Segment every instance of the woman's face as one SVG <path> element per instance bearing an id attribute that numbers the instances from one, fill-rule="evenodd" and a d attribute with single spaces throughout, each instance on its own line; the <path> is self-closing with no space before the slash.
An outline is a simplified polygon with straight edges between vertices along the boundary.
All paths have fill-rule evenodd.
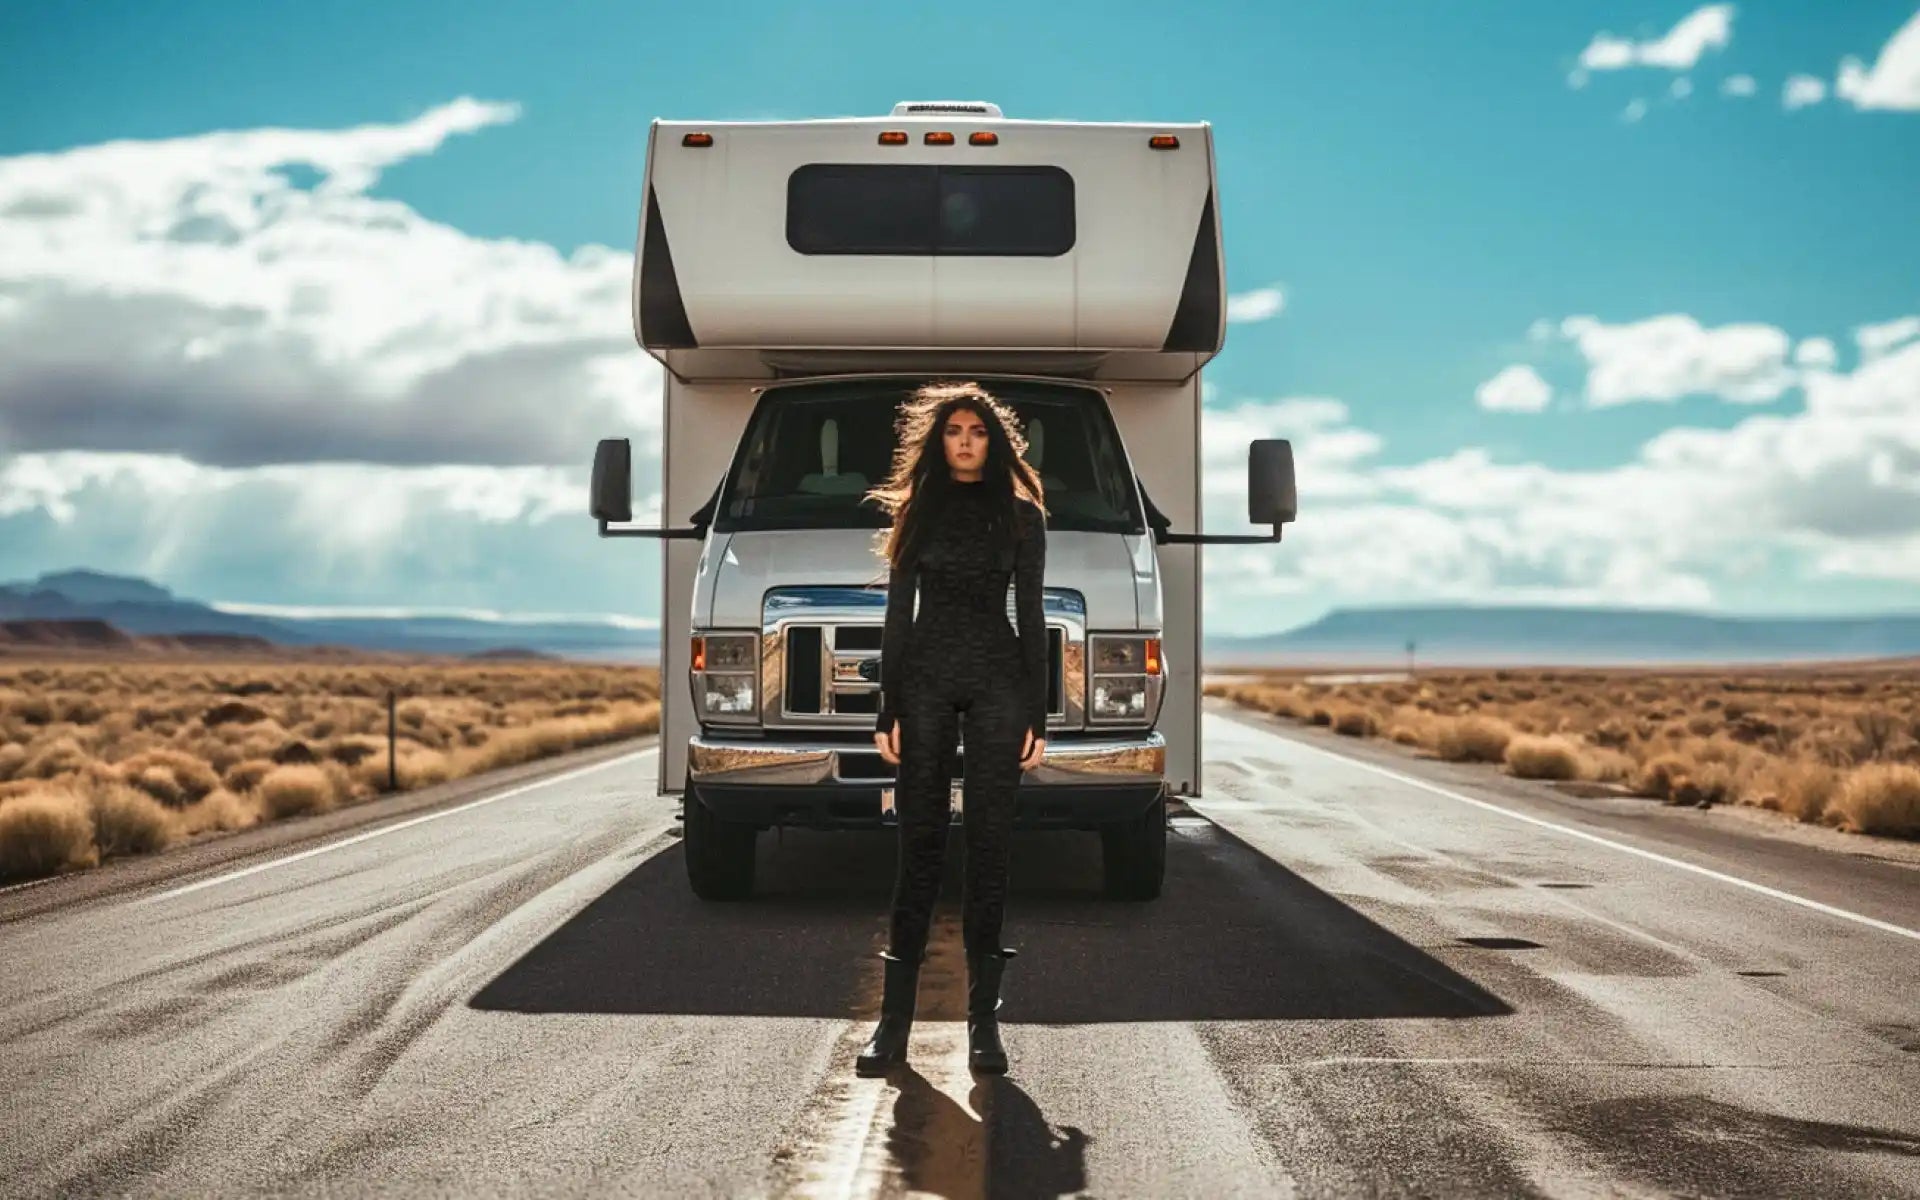
<path id="1" fill-rule="evenodd" d="M 964 476 L 975 475 L 983 469 L 988 451 L 988 439 L 986 427 L 979 414 L 967 408 L 958 408 L 946 420 L 943 431 L 943 442 L 947 464 L 954 473 Z"/>

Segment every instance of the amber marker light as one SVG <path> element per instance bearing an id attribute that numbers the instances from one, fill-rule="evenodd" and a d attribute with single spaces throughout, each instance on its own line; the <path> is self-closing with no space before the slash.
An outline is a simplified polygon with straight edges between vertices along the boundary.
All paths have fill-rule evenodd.
<path id="1" fill-rule="evenodd" d="M 883 131 L 878 136 L 878 143 L 882 145 L 906 145 L 909 140 L 907 133 L 903 131 Z"/>
<path id="2" fill-rule="evenodd" d="M 997 133 L 981 131 L 970 134 L 969 144 L 979 146 L 988 146 L 997 145 L 998 141 Z"/>
<path id="3" fill-rule="evenodd" d="M 1155 637 L 1147 637 L 1145 641 L 1145 672 L 1150 675 L 1161 675 L 1160 639 Z"/>
<path id="4" fill-rule="evenodd" d="M 682 141 L 683 147 L 704 148 L 712 146 L 714 141 L 713 137 L 710 133 L 702 132 L 691 132 L 684 135 Z"/>
<path id="5" fill-rule="evenodd" d="M 705 671 L 704 638 L 696 635 L 691 638 L 691 653 L 692 671 Z"/>
<path id="6" fill-rule="evenodd" d="M 1157 150 L 1178 149 L 1180 140 L 1174 135 L 1152 135 L 1149 140 L 1150 147 Z"/>
<path id="7" fill-rule="evenodd" d="M 941 131 L 926 132 L 924 139 L 926 145 L 955 145 L 955 137 L 953 133 Z"/>

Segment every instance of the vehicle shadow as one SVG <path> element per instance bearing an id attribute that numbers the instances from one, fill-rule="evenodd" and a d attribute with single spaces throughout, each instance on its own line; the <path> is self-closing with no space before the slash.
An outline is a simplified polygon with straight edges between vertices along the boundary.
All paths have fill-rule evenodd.
<path id="1" fill-rule="evenodd" d="M 1109 901 L 1100 894 L 1099 839 L 1088 833 L 1022 831 L 1014 841 L 1004 942 L 1021 952 L 1007 972 L 1001 1018 L 1010 1023 L 1304 1019 L 1458 1018 L 1503 1015 L 1513 1010 L 1498 997 L 1212 823 L 1184 823 L 1170 834 L 1164 894 L 1153 902 Z M 789 830 L 761 835 L 756 894 L 744 902 L 706 903 L 690 894 L 679 845 L 648 859 L 483 988 L 471 1002 L 474 1008 L 534 1013 L 606 1013 L 845 1017 L 862 981 L 877 985 L 894 869 L 895 836 L 891 830 L 831 833 Z M 940 904 L 957 909 L 961 890 L 962 830 L 953 828 Z"/>

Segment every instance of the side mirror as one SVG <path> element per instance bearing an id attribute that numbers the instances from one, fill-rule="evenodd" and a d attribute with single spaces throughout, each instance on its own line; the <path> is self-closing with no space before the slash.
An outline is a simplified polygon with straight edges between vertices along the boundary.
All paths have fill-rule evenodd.
<path id="1" fill-rule="evenodd" d="M 1295 520 L 1297 515 L 1296 485 L 1291 444 L 1287 439 L 1256 439 L 1250 443 L 1248 462 L 1248 517 L 1251 523 L 1278 526 Z"/>
<path id="2" fill-rule="evenodd" d="M 631 492 L 631 451 L 629 439 L 601 439 L 597 444 L 590 486 L 590 516 L 604 522 L 628 522 L 632 520 Z"/>

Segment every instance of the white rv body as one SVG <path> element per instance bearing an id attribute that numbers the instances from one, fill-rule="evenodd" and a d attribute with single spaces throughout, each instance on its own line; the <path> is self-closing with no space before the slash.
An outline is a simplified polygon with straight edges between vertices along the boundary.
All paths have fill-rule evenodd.
<path id="1" fill-rule="evenodd" d="M 990 104 L 963 111 L 902 112 L 884 117 L 782 122 L 655 122 L 650 136 L 633 297 L 636 339 L 666 367 L 662 523 L 679 526 L 706 508 L 702 538 L 663 541 L 661 791 L 686 791 L 691 834 L 696 796 L 752 791 L 759 824 L 799 823 L 803 813 L 845 825 L 865 808 L 804 802 L 808 790 L 889 787 L 872 774 L 871 722 L 854 661 L 883 616 L 885 571 L 873 528 L 727 528 L 744 459 L 770 453 L 749 429 L 757 407 L 791 396 L 834 397 L 837 386 L 896 387 L 900 396 L 925 378 L 976 378 L 996 393 L 1061 400 L 1097 446 L 1103 420 L 1119 444 L 1097 489 L 1115 505 L 1142 514 L 1127 527 L 1074 528 L 1071 481 L 1048 537 L 1046 577 L 1056 690 L 1046 761 L 1022 780 L 1023 811 L 1053 792 L 1094 795 L 1102 783 L 1157 787 L 1161 795 L 1197 795 L 1200 784 L 1200 547 L 1158 543 L 1146 516 L 1154 509 L 1180 530 L 1200 525 L 1200 367 L 1221 348 L 1225 314 L 1211 130 L 1206 126 L 1004 120 Z M 1091 715 L 1088 640 L 1101 634 L 1156 636 L 1163 664 L 1145 718 L 1120 729 Z M 758 634 L 752 713 L 715 716 L 691 667 L 692 638 L 710 631 Z M 890 405 L 870 408 L 877 431 L 826 420 L 806 479 L 819 498 L 878 484 L 874 437 L 890 437 Z M 867 180 L 908 197 L 871 245 L 848 205 L 817 205 L 803 188 L 859 205 Z M 821 711 L 792 712 L 793 671 L 816 669 L 828 671 Z M 798 652 L 786 637 L 795 615 L 818 607 L 834 624 Z M 922 200 L 937 227 L 920 253 Z M 863 473 L 837 460 L 862 456 Z"/>

